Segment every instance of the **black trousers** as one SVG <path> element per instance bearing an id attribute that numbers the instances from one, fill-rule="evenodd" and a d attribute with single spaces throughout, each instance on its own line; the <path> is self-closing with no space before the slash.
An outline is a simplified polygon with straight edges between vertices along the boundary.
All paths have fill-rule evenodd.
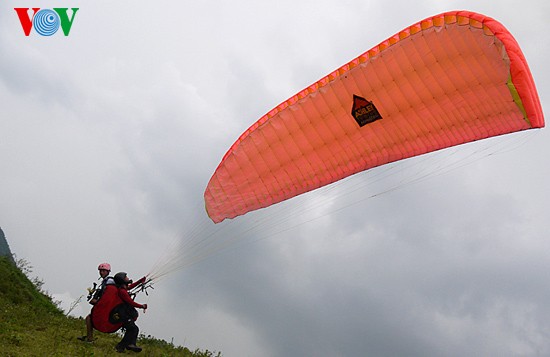
<path id="1" fill-rule="evenodd" d="M 125 333 L 122 339 L 119 343 L 118 346 L 122 348 L 125 348 L 129 345 L 136 345 L 139 332 L 139 328 L 138 327 L 133 320 L 129 321 L 123 325 L 124 330 L 125 328 Z"/>

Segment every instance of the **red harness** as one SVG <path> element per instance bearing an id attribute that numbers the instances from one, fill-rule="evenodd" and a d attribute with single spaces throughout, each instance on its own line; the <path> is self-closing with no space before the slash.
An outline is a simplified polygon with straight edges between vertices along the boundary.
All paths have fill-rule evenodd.
<path id="1" fill-rule="evenodd" d="M 112 310 L 117 306 L 124 303 L 120 296 L 119 297 L 118 288 L 114 285 L 107 285 L 100 300 L 93 307 L 91 311 L 91 316 L 93 327 L 97 330 L 106 333 L 111 333 L 116 331 L 122 327 L 122 323 L 118 323 L 114 324 L 109 321 L 109 317 Z"/>

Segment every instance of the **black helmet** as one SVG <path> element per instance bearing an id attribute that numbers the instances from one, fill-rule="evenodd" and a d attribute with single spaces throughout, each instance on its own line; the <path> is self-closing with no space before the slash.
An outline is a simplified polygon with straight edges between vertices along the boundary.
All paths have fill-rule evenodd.
<path id="1" fill-rule="evenodd" d="M 116 284 L 116 285 L 122 285 L 130 283 L 126 281 L 127 275 L 128 274 L 124 272 L 120 272 L 114 275 L 114 280 Z"/>

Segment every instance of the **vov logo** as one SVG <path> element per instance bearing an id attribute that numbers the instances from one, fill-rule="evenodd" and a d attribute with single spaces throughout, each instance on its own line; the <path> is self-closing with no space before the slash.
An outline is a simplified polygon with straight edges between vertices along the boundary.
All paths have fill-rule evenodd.
<path id="1" fill-rule="evenodd" d="M 14 8 L 19 18 L 25 36 L 29 36 L 33 27 L 37 34 L 44 36 L 50 36 L 55 34 L 58 30 L 61 27 L 65 36 L 69 35 L 76 13 L 80 8 L 71 8 L 72 12 L 72 15 L 69 20 L 68 8 L 56 8 L 50 9 L 32 8 L 33 12 L 31 17 L 29 13 L 30 8 Z"/>

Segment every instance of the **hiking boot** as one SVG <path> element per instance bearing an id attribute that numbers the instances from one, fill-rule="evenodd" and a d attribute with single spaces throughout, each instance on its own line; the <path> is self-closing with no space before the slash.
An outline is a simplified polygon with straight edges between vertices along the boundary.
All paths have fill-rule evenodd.
<path id="1" fill-rule="evenodd" d="M 94 340 L 93 339 L 89 340 L 87 336 L 80 336 L 76 338 L 78 339 L 78 340 L 89 343 L 93 343 Z"/>
<path id="2" fill-rule="evenodd" d="M 115 348 L 118 353 L 123 353 L 125 351 L 125 347 L 120 345 L 121 344 L 117 344 L 115 347 Z"/>
<path id="3" fill-rule="evenodd" d="M 127 346 L 126 349 L 136 352 L 141 352 L 142 350 L 142 348 L 137 346 L 133 344 L 131 344 Z"/>

